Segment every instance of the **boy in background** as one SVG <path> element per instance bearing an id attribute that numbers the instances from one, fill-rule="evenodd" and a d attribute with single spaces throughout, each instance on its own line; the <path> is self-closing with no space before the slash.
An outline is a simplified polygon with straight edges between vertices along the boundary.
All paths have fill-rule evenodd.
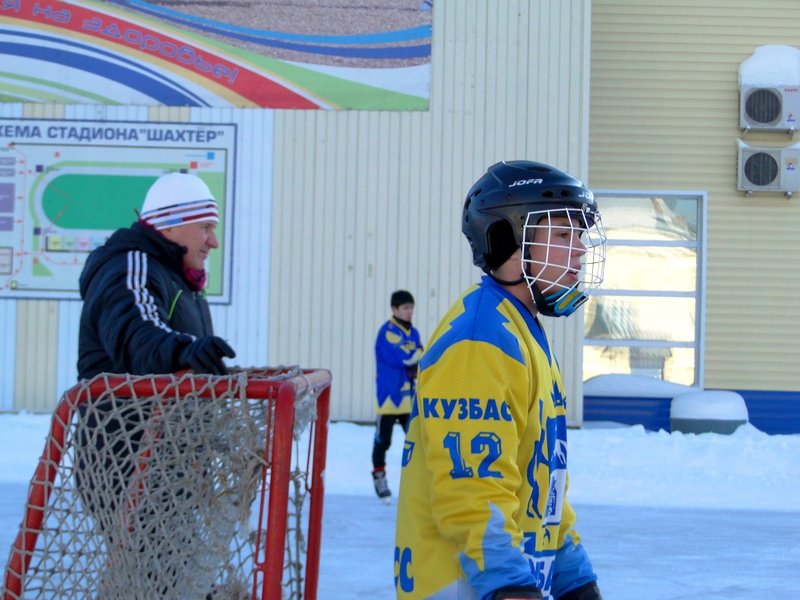
<path id="1" fill-rule="evenodd" d="M 373 471 L 372 473 L 375 490 L 378 497 L 387 501 L 391 494 L 386 477 L 386 453 L 391 444 L 392 434 L 395 423 L 400 424 L 404 431 L 407 431 L 417 371 L 417 364 L 422 356 L 422 346 L 419 332 L 411 324 L 414 308 L 414 299 L 410 292 L 403 290 L 398 290 L 392 293 L 390 301 L 392 317 L 382 325 L 378 332 L 375 344 L 377 401 L 376 414 L 376 428 L 372 454 Z"/>

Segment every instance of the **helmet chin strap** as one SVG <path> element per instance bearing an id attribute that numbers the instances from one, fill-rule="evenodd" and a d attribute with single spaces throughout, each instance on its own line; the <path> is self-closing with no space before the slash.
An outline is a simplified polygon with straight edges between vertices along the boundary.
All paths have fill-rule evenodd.
<path id="1" fill-rule="evenodd" d="M 557 317 L 568 316 L 575 312 L 582 304 L 588 300 L 588 296 L 576 287 L 560 290 L 545 296 L 534 283 L 529 286 L 538 311 L 543 315 Z"/>
<path id="2" fill-rule="evenodd" d="M 489 272 L 488 275 L 496 282 L 502 285 L 507 286 L 512 286 L 517 285 L 526 281 L 525 277 L 522 275 L 518 279 L 511 281 L 505 280 L 498 277 L 492 272 Z"/>
<path id="3" fill-rule="evenodd" d="M 502 279 L 495 275 L 493 271 L 489 270 L 487 273 L 494 281 L 502 285 L 507 286 L 513 286 L 517 285 L 526 281 L 526 277 L 524 272 L 522 269 L 518 279 L 514 280 L 506 280 Z M 528 249 L 524 247 L 522 249 L 523 255 L 528 256 Z"/>

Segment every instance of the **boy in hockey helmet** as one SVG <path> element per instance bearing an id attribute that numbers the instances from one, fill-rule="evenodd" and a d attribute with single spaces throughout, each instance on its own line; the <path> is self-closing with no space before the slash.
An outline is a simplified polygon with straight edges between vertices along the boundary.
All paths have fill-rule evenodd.
<path id="1" fill-rule="evenodd" d="M 542 164 L 524 161 L 506 161 L 490 167 L 486 174 L 474 184 L 467 196 L 462 216 L 462 230 L 472 249 L 474 264 L 503 285 L 513 286 L 526 281 L 537 312 L 549 316 L 569 316 L 588 298 L 582 290 L 598 286 L 602 281 L 605 256 L 605 236 L 593 194 L 578 180 L 567 174 Z M 500 280 L 494 273 L 517 249 L 521 250 L 521 268 L 519 276 L 510 281 Z M 568 266 L 559 263 L 565 253 L 570 254 Z"/>
<path id="2" fill-rule="evenodd" d="M 419 365 L 418 388 L 403 455 L 395 554 L 397 598 L 477 599 L 484 600 L 546 598 L 560 600 L 600 600 L 593 567 L 574 527 L 575 515 L 568 501 L 566 400 L 560 371 L 537 315 L 569 316 L 586 300 L 585 289 L 601 283 L 606 241 L 593 195 L 579 180 L 548 165 L 526 161 L 506 161 L 494 165 L 471 187 L 463 208 L 462 229 L 470 244 L 474 263 L 486 273 L 481 282 L 467 290 L 441 320 Z"/>

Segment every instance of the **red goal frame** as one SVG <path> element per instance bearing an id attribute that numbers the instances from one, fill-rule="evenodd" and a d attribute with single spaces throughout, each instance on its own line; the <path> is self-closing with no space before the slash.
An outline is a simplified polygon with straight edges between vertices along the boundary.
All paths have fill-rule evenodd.
<path id="1" fill-rule="evenodd" d="M 310 449 L 308 459 L 311 463 L 309 495 L 310 499 L 303 599 L 316 600 L 319 574 L 326 454 L 329 411 L 331 373 L 323 369 L 303 369 L 299 375 L 283 380 L 270 379 L 269 375 L 279 371 L 270 369 L 241 371 L 247 375 L 245 392 L 248 399 L 275 401 L 274 422 L 264 450 L 266 456 L 271 456 L 271 469 L 262 468 L 260 492 L 255 505 L 258 512 L 258 533 L 255 544 L 252 599 L 280 598 L 284 563 L 284 548 L 287 530 L 290 476 L 295 408 L 295 400 L 301 392 L 310 388 L 321 390 L 316 399 L 316 419 L 311 422 Z M 160 394 L 169 386 L 175 386 L 174 376 L 154 376 L 132 382 L 124 375 L 99 375 L 86 385 L 79 384 L 64 393 L 54 412 L 50 432 L 31 482 L 21 525 L 10 552 L 4 582 L 4 600 L 15 600 L 22 597 L 24 580 L 44 521 L 49 500 L 62 456 L 68 427 L 78 407 L 113 390 L 117 399 Z M 193 394 L 202 398 L 213 398 L 211 391 L 222 393 L 229 387 L 228 377 L 212 377 L 201 375 L 192 375 L 180 381 L 177 389 L 180 396 Z"/>

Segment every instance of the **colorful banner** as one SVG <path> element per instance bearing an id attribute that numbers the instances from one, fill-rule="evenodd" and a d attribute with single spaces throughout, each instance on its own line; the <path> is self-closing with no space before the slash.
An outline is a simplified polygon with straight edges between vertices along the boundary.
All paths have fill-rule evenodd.
<path id="1" fill-rule="evenodd" d="M 45 0 L 0 0 L 0 102 L 40 102 L 73 104 L 260 107 L 282 109 L 428 110 L 431 51 L 431 0 L 373 0 L 348 6 L 323 5 L 311 0 L 279 0 L 267 3 L 216 3 L 186 1 L 178 4 L 123 0 L 101 2 Z"/>

